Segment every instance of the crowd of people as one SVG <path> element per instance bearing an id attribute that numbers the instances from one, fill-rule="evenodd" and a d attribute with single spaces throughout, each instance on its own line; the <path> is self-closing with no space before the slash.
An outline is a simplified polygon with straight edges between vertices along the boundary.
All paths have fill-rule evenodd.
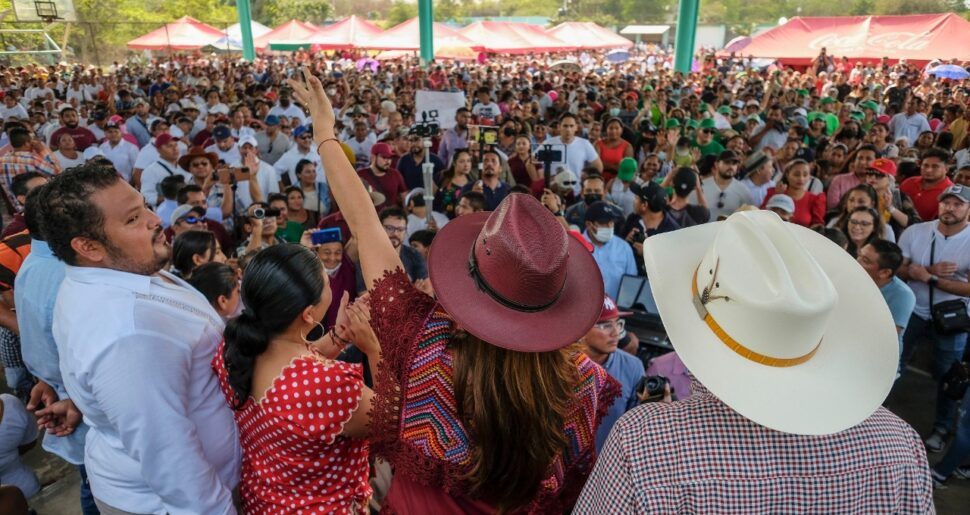
<path id="1" fill-rule="evenodd" d="M 970 89 L 902 61 L 852 62 L 827 58 L 824 52 L 808 70 L 756 66 L 750 58 L 709 56 L 693 74 L 673 73 L 667 59 L 639 51 L 626 63 L 611 63 L 602 55 L 498 56 L 483 63 L 434 63 L 425 69 L 406 59 L 359 68 L 351 55 L 266 57 L 247 63 L 207 55 L 177 56 L 149 64 L 27 66 L 0 70 L 0 185 L 7 214 L 0 244 L 0 356 L 10 394 L 0 395 L 0 504 L 19 514 L 42 486 L 19 458 L 43 431 L 43 448 L 78 467 L 82 478 L 80 506 L 86 514 L 211 513 L 480 513 L 811 512 L 824 502 L 862 512 L 924 513 L 933 511 L 933 489 L 970 476 L 970 394 L 965 393 L 970 257 Z M 936 405 L 932 432 L 922 436 L 880 405 L 921 346 L 932 346 L 935 391 L 918 393 Z M 626 276 L 647 277 L 675 352 L 642 362 L 639 341 L 616 302 Z M 415 102 L 420 90 L 463 93 L 467 103 L 447 119 L 429 120 Z M 925 454 L 946 453 L 931 470 Z M 669 382 L 652 392 L 650 378 Z"/>

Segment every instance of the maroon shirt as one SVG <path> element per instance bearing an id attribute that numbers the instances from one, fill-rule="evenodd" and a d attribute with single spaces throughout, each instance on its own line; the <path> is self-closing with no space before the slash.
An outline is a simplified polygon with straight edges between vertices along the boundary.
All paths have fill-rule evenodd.
<path id="1" fill-rule="evenodd" d="M 401 207 L 402 194 L 408 193 L 404 178 L 398 170 L 391 168 L 383 176 L 377 177 L 371 168 L 367 168 L 358 171 L 359 176 L 370 184 L 374 190 L 385 195 L 386 199 L 383 204 L 376 206 L 378 211 L 386 207 Z"/>
<path id="2" fill-rule="evenodd" d="M 329 282 L 332 295 L 332 300 L 325 316 L 325 327 L 328 329 L 334 327 L 341 300 L 344 292 L 348 293 L 350 302 L 355 300 L 357 296 L 356 286 L 356 267 L 346 254 L 343 254 L 340 267 L 336 273 L 329 278 Z"/>
<path id="3" fill-rule="evenodd" d="M 72 128 L 62 127 L 54 131 L 50 139 L 50 148 L 56 148 L 60 137 L 64 134 L 70 134 L 74 141 L 77 152 L 82 152 L 88 147 L 97 143 L 97 139 L 91 131 L 86 128 L 77 126 L 79 127 Z"/>

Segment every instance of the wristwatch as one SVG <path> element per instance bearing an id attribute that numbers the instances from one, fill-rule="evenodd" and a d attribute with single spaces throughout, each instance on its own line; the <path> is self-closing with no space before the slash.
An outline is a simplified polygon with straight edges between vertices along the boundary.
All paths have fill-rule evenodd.
<path id="1" fill-rule="evenodd" d="M 939 278 L 935 275 L 931 274 L 927 282 L 930 286 L 936 286 L 937 283 Z"/>

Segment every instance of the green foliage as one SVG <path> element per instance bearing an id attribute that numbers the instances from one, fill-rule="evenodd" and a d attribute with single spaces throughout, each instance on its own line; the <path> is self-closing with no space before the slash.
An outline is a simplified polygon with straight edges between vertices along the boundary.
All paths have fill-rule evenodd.
<path id="1" fill-rule="evenodd" d="M 311 23 L 318 24 L 328 19 L 331 13 L 331 4 L 321 0 L 264 0 L 264 14 L 263 18 L 268 26 L 277 26 L 294 19 Z"/>
<path id="2" fill-rule="evenodd" d="M 417 16 L 417 3 L 409 3 L 402 0 L 395 0 L 388 11 L 386 17 L 385 24 L 385 28 L 391 27 Z"/>

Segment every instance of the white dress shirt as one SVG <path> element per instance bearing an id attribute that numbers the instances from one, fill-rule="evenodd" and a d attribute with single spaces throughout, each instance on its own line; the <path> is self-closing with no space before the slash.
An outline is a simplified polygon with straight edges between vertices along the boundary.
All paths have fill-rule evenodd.
<path id="1" fill-rule="evenodd" d="M 306 159 L 316 164 L 317 176 L 316 182 L 327 182 L 319 155 L 312 147 L 308 152 L 302 153 L 298 146 L 294 145 L 293 147 L 281 156 L 279 160 L 275 163 L 274 168 L 282 181 L 283 176 L 288 175 L 290 179 L 290 185 L 294 185 L 298 184 L 295 171 L 295 167 L 300 160 Z"/>
<path id="2" fill-rule="evenodd" d="M 138 147 L 127 140 L 122 139 L 118 144 L 113 146 L 110 142 L 106 141 L 99 146 L 107 159 L 112 162 L 115 168 L 126 181 L 130 181 L 132 172 L 139 153 Z"/>
<path id="3" fill-rule="evenodd" d="M 154 208 L 157 204 L 159 194 L 158 189 L 158 185 L 165 177 L 176 174 L 181 175 L 188 181 L 192 176 L 180 168 L 177 163 L 163 162 L 159 159 L 143 170 L 141 178 L 141 192 L 149 206 Z"/>
<path id="4" fill-rule="evenodd" d="M 249 172 L 251 177 L 254 173 L 261 190 L 263 197 L 262 199 L 265 203 L 270 193 L 279 193 L 279 178 L 273 167 L 264 161 L 260 160 L 258 170 Z M 253 202 L 249 187 L 249 180 L 238 182 L 236 189 L 236 202 L 238 203 L 235 209 L 240 212 L 244 212 Z"/>
<path id="5" fill-rule="evenodd" d="M 203 296 L 183 281 L 165 272 L 146 276 L 101 268 L 68 266 L 55 303 L 53 329 L 66 389 L 89 425 L 85 450 L 85 463 L 91 487 L 98 499 L 113 507 L 134 513 L 184 515 L 235 514 L 231 492 L 240 478 L 241 451 L 236 425 L 209 364 L 222 338 L 224 323 Z"/>

